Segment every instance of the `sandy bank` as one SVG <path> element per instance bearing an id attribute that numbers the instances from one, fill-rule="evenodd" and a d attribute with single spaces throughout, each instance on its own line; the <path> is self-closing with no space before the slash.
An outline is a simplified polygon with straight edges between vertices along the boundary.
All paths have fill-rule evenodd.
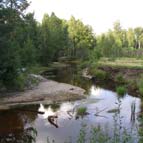
<path id="1" fill-rule="evenodd" d="M 4 109 L 9 108 L 9 106 L 20 104 L 24 104 L 36 102 L 41 101 L 46 101 L 48 105 L 49 104 L 55 102 L 68 101 L 81 99 L 85 97 L 84 93 L 85 91 L 85 90 L 79 87 L 74 86 L 69 84 L 56 82 L 57 81 L 48 80 L 47 80 L 40 82 L 40 83 L 35 89 L 29 90 L 22 92 L 13 93 L 9 93 L 9 96 L 4 97 L 0 98 L 0 109 Z"/>

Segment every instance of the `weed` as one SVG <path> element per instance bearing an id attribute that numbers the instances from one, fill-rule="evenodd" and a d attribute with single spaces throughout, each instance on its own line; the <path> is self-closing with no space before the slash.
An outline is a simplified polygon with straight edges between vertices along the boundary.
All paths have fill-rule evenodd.
<path id="1" fill-rule="evenodd" d="M 138 89 L 141 96 L 143 96 L 143 75 L 142 75 L 137 85 L 138 85 Z"/>
<path id="2" fill-rule="evenodd" d="M 123 86 L 119 86 L 116 88 L 116 92 L 120 95 L 125 95 L 126 91 L 126 88 Z"/>
<path id="3" fill-rule="evenodd" d="M 90 74 L 94 76 L 98 79 L 100 80 L 104 80 L 107 79 L 108 76 L 106 72 L 101 70 L 92 68 L 90 71 Z"/>
<path id="4" fill-rule="evenodd" d="M 85 107 L 81 107 L 77 109 L 77 115 L 78 115 L 82 116 L 86 114 L 87 108 Z"/>

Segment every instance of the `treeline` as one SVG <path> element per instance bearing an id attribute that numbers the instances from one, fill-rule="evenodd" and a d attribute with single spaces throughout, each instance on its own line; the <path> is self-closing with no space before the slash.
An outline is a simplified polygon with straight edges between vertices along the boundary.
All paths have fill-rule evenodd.
<path id="1" fill-rule="evenodd" d="M 142 27 L 130 28 L 127 30 L 122 28 L 122 27 L 119 21 L 116 21 L 113 26 L 113 30 L 109 30 L 109 31 L 100 35 L 96 37 L 97 43 L 96 47 L 96 51 L 98 51 L 99 52 L 101 56 L 110 57 L 119 57 L 123 56 L 128 57 L 142 57 L 143 53 L 143 29 Z"/>
<path id="2" fill-rule="evenodd" d="M 73 17 L 68 21 L 58 18 L 53 12 L 51 15 L 45 14 L 43 17 L 42 23 L 38 23 L 34 18 L 34 14 L 30 13 L 26 14 L 26 10 L 29 4 L 26 0 L 2 0 L 0 3 L 0 63 L 0 83 L 8 88 L 12 88 L 17 85 L 17 83 L 21 82 L 21 73 L 28 67 L 37 65 L 47 66 L 51 61 L 57 61 L 61 57 L 75 58 L 82 59 L 87 59 L 88 57 L 89 49 L 93 49 L 95 46 L 95 36 L 91 27 L 83 24 L 81 20 L 77 20 Z"/>
<path id="3" fill-rule="evenodd" d="M 111 30 L 96 37 L 91 26 L 83 24 L 82 20 L 76 19 L 72 16 L 69 21 L 57 17 L 53 12 L 51 15 L 45 14 L 43 17 L 42 23 L 38 23 L 34 18 L 34 14 L 30 13 L 26 14 L 26 10 L 29 4 L 26 0 L 1 0 L 0 5 L 0 86 L 4 86 L 7 88 L 12 88 L 22 81 L 21 73 L 28 67 L 31 67 L 37 65 L 48 66 L 48 64 L 54 61 L 58 61 L 60 57 L 64 57 L 67 59 L 75 58 L 84 61 L 89 61 L 91 62 L 101 57 L 114 57 L 129 56 L 142 57 L 143 41 L 143 27 L 138 27 L 134 29 L 130 28 L 127 30 L 123 29 L 118 21 L 114 23 L 114 28 Z"/>

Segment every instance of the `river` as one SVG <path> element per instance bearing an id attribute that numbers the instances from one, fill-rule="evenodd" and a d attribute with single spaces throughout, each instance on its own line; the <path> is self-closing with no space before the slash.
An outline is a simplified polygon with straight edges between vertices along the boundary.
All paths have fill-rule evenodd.
<path id="1" fill-rule="evenodd" d="M 86 139 L 85 143 L 91 143 L 91 130 L 95 128 L 101 128 L 104 133 L 111 137 L 117 133 L 122 143 L 122 138 L 126 130 L 126 136 L 128 137 L 132 136 L 133 140 L 133 143 L 137 143 L 139 139 L 138 131 L 139 129 L 139 123 L 136 113 L 140 112 L 140 108 L 141 100 L 138 98 L 127 94 L 123 96 L 118 96 L 116 92 L 113 91 L 98 85 L 80 76 L 78 76 L 76 67 L 69 66 L 61 69 L 57 69 L 46 72 L 44 74 L 45 77 L 50 78 L 59 82 L 69 83 L 86 89 L 87 98 L 81 100 L 69 102 L 57 103 L 50 105 L 44 103 L 31 105 L 25 105 L 19 106 L 14 109 L 6 111 L 0 112 L 0 142 L 3 143 L 9 142 L 16 143 L 28 143 L 32 142 L 41 143 L 75 143 L 79 141 L 80 135 L 83 128 L 86 132 L 84 135 Z M 87 111 L 87 115 L 81 116 L 77 115 L 77 110 L 82 107 L 86 107 Z M 56 116 L 59 117 L 53 120 L 57 124 L 58 128 L 56 127 L 48 121 L 48 116 Z M 37 111 L 44 112 L 44 114 L 41 114 L 25 111 L 27 109 L 31 109 Z M 131 107 L 133 104 L 135 107 L 135 112 L 134 117 L 131 113 Z M 23 112 L 21 109 L 24 109 Z"/>

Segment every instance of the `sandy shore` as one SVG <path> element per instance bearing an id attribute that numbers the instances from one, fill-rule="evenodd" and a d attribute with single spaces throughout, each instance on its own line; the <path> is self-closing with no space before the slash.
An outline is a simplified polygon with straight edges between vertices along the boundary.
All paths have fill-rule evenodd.
<path id="1" fill-rule="evenodd" d="M 85 90 L 79 87 L 74 86 L 69 84 L 56 82 L 56 81 L 49 80 L 45 80 L 41 82 L 40 82 L 38 86 L 35 89 L 29 90 L 22 92 L 13 93 L 9 93 L 9 96 L 4 97 L 0 98 L 0 109 L 6 109 L 10 107 L 11 106 L 21 104 L 30 104 L 36 102 L 43 101 L 47 103 L 48 104 L 55 102 L 68 101 L 74 100 L 78 100 L 84 98 L 85 98 L 85 94 L 84 96 Z"/>

